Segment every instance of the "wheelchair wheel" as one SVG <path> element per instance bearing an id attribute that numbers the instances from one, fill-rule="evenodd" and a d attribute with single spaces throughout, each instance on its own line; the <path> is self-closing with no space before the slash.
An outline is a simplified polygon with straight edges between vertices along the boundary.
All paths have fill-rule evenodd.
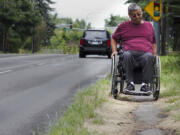
<path id="1" fill-rule="evenodd" d="M 118 72 L 117 68 L 118 60 L 118 56 L 116 55 L 114 55 L 112 59 L 111 68 L 111 93 L 116 100 L 117 98 L 118 91 L 117 86 L 117 76 Z"/>
<path id="2" fill-rule="evenodd" d="M 152 85 L 153 89 L 153 98 L 154 100 L 158 100 L 160 91 L 160 83 L 161 69 L 161 64 L 160 59 L 157 55 L 155 58 L 154 71 L 154 73 L 153 86 Z"/>
<path id="3" fill-rule="evenodd" d="M 124 85 L 124 79 L 123 81 L 121 77 L 120 84 L 120 93 L 123 93 Z"/>

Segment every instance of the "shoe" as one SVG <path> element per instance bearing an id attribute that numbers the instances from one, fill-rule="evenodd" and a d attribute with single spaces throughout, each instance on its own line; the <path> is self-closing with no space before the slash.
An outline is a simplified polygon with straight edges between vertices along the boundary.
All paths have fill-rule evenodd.
<path id="1" fill-rule="evenodd" d="M 118 91 L 117 89 L 114 89 L 112 92 L 113 95 L 117 95 Z"/>
<path id="2" fill-rule="evenodd" d="M 126 88 L 123 90 L 130 92 L 135 91 L 135 88 L 133 84 L 129 83 L 128 83 Z"/>
<path id="3" fill-rule="evenodd" d="M 140 89 L 140 91 L 147 93 L 151 93 L 151 88 L 146 84 L 144 85 L 142 85 Z"/>

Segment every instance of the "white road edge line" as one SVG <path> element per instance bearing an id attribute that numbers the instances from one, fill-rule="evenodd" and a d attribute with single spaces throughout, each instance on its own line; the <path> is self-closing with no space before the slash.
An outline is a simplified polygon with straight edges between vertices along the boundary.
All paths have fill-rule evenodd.
<path id="1" fill-rule="evenodd" d="M 11 70 L 6 70 L 8 71 L 4 71 L 0 72 L 0 74 L 2 74 L 7 73 L 13 71 Z"/>
<path id="2" fill-rule="evenodd" d="M 45 63 L 40 63 L 36 65 L 38 65 L 39 66 L 47 64 Z"/>

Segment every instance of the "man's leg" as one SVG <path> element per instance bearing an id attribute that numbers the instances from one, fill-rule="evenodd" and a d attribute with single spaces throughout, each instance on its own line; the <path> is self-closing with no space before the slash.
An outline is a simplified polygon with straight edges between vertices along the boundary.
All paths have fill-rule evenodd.
<path id="1" fill-rule="evenodd" d="M 153 61 L 154 55 L 153 57 L 152 53 L 144 53 L 141 57 L 141 62 L 143 69 L 143 79 L 142 77 L 143 82 L 148 84 L 149 83 L 152 81 L 153 77 Z"/>
<path id="2" fill-rule="evenodd" d="M 125 51 L 123 54 L 123 67 L 125 70 L 126 76 L 127 86 L 124 90 L 127 92 L 130 91 L 128 92 L 133 91 L 135 90 L 133 79 L 133 75 L 134 63 L 134 59 L 133 55 L 131 51 Z"/>
<path id="3" fill-rule="evenodd" d="M 153 78 L 153 60 L 154 56 L 150 53 L 143 53 L 145 54 L 141 55 L 139 60 L 140 60 L 141 65 L 143 69 L 143 76 L 142 80 L 143 82 L 140 90 L 144 92 L 146 92 L 150 94 L 151 92 L 151 88 L 150 90 L 149 82 L 150 84 Z"/>
<path id="4" fill-rule="evenodd" d="M 133 82 L 133 76 L 134 62 L 134 58 L 131 52 L 132 51 L 124 51 L 123 54 L 123 68 L 125 69 L 126 77 L 126 81 L 130 83 L 131 82 Z"/>

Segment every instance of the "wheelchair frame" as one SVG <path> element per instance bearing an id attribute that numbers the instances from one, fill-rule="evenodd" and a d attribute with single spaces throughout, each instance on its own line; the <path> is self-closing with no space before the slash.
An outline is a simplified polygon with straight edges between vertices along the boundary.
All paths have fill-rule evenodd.
<path id="1" fill-rule="evenodd" d="M 154 60 L 153 79 L 151 83 L 150 82 L 150 87 L 152 91 L 152 93 L 150 94 L 145 93 L 141 92 L 140 93 L 136 92 L 128 92 L 128 93 L 123 91 L 125 80 L 126 77 L 125 74 L 122 63 L 123 59 L 123 51 L 121 50 L 120 49 L 119 53 L 113 56 L 111 66 L 111 93 L 116 100 L 117 98 L 118 94 L 118 90 L 120 95 L 121 94 L 131 95 L 142 96 L 150 96 L 152 94 L 154 100 L 158 100 L 160 91 L 160 83 L 161 69 L 161 65 L 160 58 L 157 56 L 155 56 Z M 119 85 L 119 89 L 118 88 Z"/>

